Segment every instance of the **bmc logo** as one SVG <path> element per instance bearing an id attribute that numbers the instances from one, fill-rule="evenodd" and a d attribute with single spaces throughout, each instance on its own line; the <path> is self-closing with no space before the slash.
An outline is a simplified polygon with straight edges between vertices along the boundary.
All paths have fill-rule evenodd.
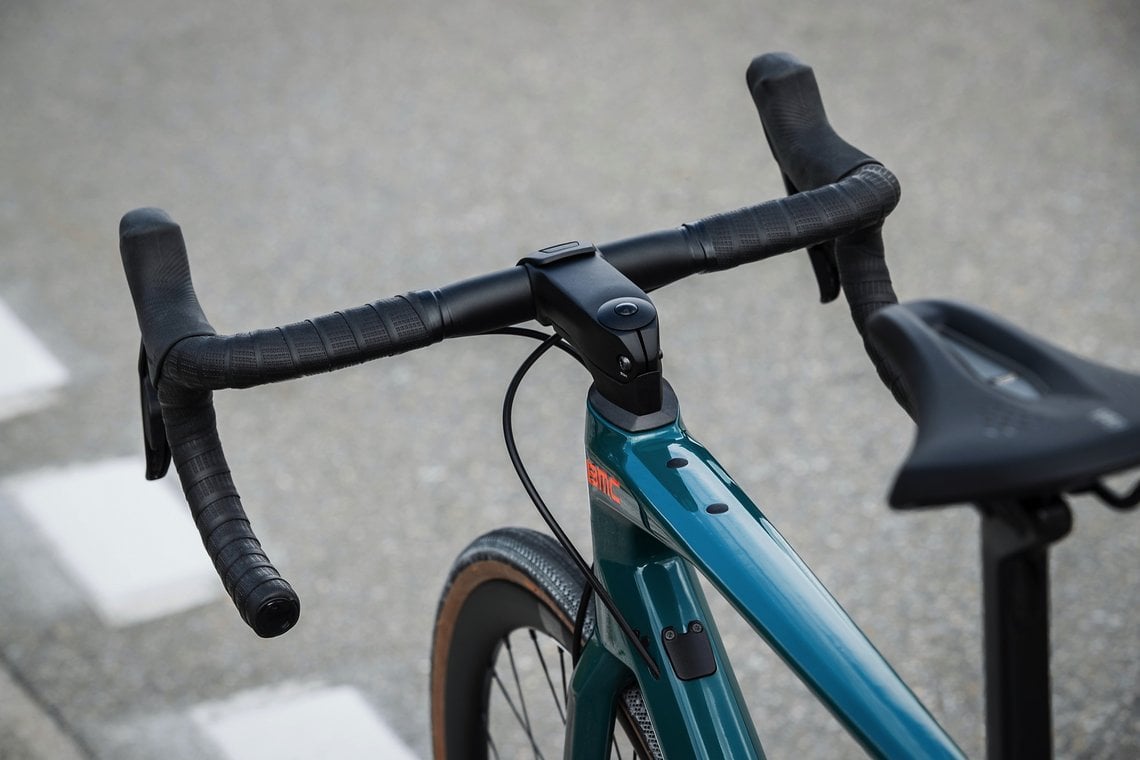
<path id="1" fill-rule="evenodd" d="M 587 480 L 590 487 L 600 492 L 616 505 L 621 503 L 619 492 L 621 483 L 604 469 L 587 458 L 586 465 Z"/>

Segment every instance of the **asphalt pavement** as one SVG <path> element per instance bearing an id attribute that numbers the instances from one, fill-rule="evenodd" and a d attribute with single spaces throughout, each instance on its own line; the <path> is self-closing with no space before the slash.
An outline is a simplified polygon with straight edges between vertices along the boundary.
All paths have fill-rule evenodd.
<path id="1" fill-rule="evenodd" d="M 888 256 L 900 296 L 970 300 L 1093 359 L 1140 372 L 1137 240 L 1140 236 L 1140 6 L 1130 0 L 971 2 L 679 2 L 220 2 L 12 0 L 0 4 L 0 300 L 14 316 L 0 375 L 51 356 L 0 419 L 0 758 L 19 760 L 254 759 L 248 733 L 304 726 L 305 756 L 350 757 L 342 741 L 428 758 L 427 670 L 432 614 L 452 557 L 477 534 L 503 524 L 538 525 L 501 448 L 501 393 L 529 346 L 507 338 L 475 338 L 297 383 L 216 394 L 222 439 L 255 528 L 303 600 L 300 626 L 278 640 L 258 640 L 214 587 L 198 583 L 209 562 L 182 558 L 178 510 L 160 511 L 175 483 L 153 486 L 155 507 L 116 522 L 132 488 L 104 481 L 124 466 L 142 475 L 136 368 L 138 332 L 116 249 L 119 216 L 137 206 L 163 206 L 184 228 L 200 302 L 222 333 L 275 325 L 508 266 L 530 251 L 570 239 L 609 241 L 774 197 L 783 192 L 743 80 L 753 55 L 788 50 L 814 66 L 832 122 L 841 134 L 899 174 L 904 198 L 886 228 Z M 884 498 L 913 428 L 876 379 L 842 304 L 820 306 L 806 256 L 794 254 L 724 275 L 699 277 L 657 293 L 667 376 L 678 391 L 687 425 L 746 489 L 970 756 L 984 754 L 977 518 L 970 508 L 891 514 Z M 1058 757 L 1140 757 L 1140 518 L 1077 498 L 1074 534 L 1052 551 L 1054 713 Z M 584 376 L 562 357 L 549 358 L 526 381 L 516 414 L 524 459 L 573 536 L 586 538 L 581 446 Z M 763 644 L 718 605 L 719 620 L 765 747 L 772 757 L 858 757 L 859 749 Z M 126 580 L 103 582 L 125 554 Z"/>

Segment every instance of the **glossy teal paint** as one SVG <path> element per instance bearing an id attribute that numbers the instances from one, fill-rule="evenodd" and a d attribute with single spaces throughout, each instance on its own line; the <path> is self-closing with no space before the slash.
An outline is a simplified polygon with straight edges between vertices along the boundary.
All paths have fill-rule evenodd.
<path id="1" fill-rule="evenodd" d="M 667 758 L 731 758 L 742 760 L 763 757 L 762 750 L 692 566 L 680 559 L 676 553 L 619 514 L 597 504 L 592 512 L 595 559 L 595 569 L 631 625 L 638 631 L 661 672 L 661 678 L 654 678 L 646 664 L 639 658 L 605 608 L 598 608 L 598 641 L 635 673 L 647 705 L 652 705 L 653 723 Z M 684 634 L 692 621 L 699 621 L 706 628 L 716 664 L 716 672 L 700 678 L 684 681 L 674 676 L 660 633 L 668 626 Z"/>
<path id="2" fill-rule="evenodd" d="M 633 681 L 633 675 L 618 658 L 601 645 L 597 637 L 591 637 L 585 645 L 577 662 L 569 685 L 566 734 L 564 760 L 574 760 L 578 758 L 608 758 L 610 738 L 610 726 L 614 725 L 614 718 L 617 696 Z"/>
<path id="3" fill-rule="evenodd" d="M 704 448 L 685 433 L 681 423 L 634 435 L 612 427 L 591 409 L 587 419 L 586 446 L 589 459 L 618 484 L 609 484 L 610 494 L 591 486 L 596 569 L 625 613 L 627 603 L 642 617 L 630 624 L 647 626 L 651 645 L 657 640 L 662 622 L 675 625 L 686 603 L 697 609 L 705 606 L 688 568 L 676 558 L 684 558 L 708 578 L 872 755 L 893 758 L 963 758 L 962 753 L 767 519 Z M 681 740 L 672 729 L 718 733 L 723 715 L 705 701 L 706 708 L 693 708 L 690 699 L 708 699 L 690 687 L 704 678 L 681 686 L 656 684 L 613 632 L 601 626 L 604 643 L 637 673 L 656 724 L 671 737 L 663 744 Z M 716 709 L 727 710 L 730 723 L 748 724 L 731 671 L 719 686 Z M 659 715 L 656 696 L 668 691 L 663 715 Z M 696 590 L 685 600 L 676 595 L 683 586 Z M 710 504 L 726 505 L 718 515 L 706 511 Z M 717 641 L 718 662 L 729 668 Z M 669 467 L 668 461 L 684 459 L 685 466 Z"/>

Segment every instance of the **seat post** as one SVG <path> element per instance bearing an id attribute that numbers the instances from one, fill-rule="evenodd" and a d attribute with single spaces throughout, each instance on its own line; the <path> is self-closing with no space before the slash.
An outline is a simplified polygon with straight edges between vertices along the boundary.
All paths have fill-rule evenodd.
<path id="1" fill-rule="evenodd" d="M 1043 499 L 1003 501 L 980 504 L 982 538 L 987 754 L 989 760 L 1052 757 L 1051 695 L 1049 653 L 1049 590 L 1048 545 L 1063 538 L 1071 530 L 1072 518 L 1069 506 L 1059 495 Z"/>

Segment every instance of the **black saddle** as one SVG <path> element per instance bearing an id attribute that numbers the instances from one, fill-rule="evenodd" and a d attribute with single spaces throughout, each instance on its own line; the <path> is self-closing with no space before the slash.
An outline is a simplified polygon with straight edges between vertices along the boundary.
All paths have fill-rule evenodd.
<path id="1" fill-rule="evenodd" d="M 1107 474 L 1140 465 L 1140 376 L 1091 362 L 1052 345 L 991 314 L 960 302 L 922 301 L 885 307 L 868 320 L 868 337 L 901 373 L 918 427 L 913 448 L 897 476 L 890 497 L 891 506 L 900 508 L 1044 496 L 1088 490 Z"/>

